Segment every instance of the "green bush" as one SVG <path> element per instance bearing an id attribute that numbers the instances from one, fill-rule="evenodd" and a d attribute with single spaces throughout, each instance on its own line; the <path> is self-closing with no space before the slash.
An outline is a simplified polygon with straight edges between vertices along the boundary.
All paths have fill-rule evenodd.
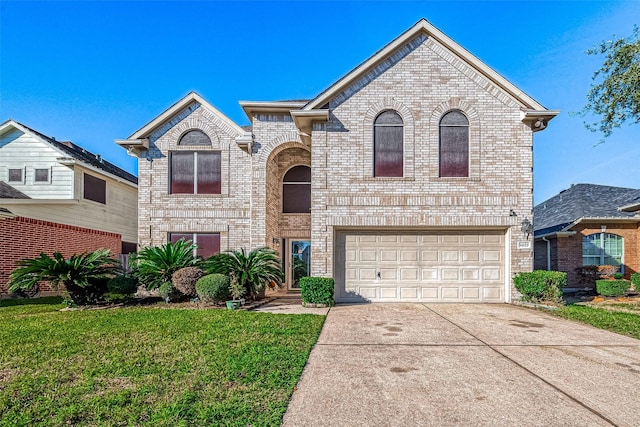
<path id="1" fill-rule="evenodd" d="M 129 274 L 123 274 L 110 279 L 107 285 L 108 292 L 112 294 L 119 294 L 124 296 L 128 296 L 132 295 L 137 292 L 138 285 L 138 281 L 133 275 Z"/>
<path id="2" fill-rule="evenodd" d="M 184 295 L 174 287 L 171 282 L 164 282 L 158 289 L 159 294 L 167 303 L 174 302 L 180 300 Z"/>
<path id="3" fill-rule="evenodd" d="M 631 275 L 631 281 L 633 284 L 636 292 L 640 292 L 640 273 L 635 273 Z"/>
<path id="4" fill-rule="evenodd" d="M 307 277 L 309 276 L 300 278 L 299 282 L 301 290 L 301 296 L 303 305 L 310 304 L 323 304 L 329 306 L 334 306 L 334 282 L 333 278 L 315 277 Z"/>
<path id="5" fill-rule="evenodd" d="M 563 291 L 562 290 L 566 284 L 567 280 L 566 273 L 554 271 L 536 270 L 532 272 L 525 272 L 517 273 L 513 279 L 515 287 L 522 295 L 522 300 L 534 302 L 544 301 L 558 303 L 562 302 Z"/>
<path id="6" fill-rule="evenodd" d="M 606 296 L 621 296 L 631 287 L 631 282 L 627 280 L 596 280 L 596 290 L 599 295 Z"/>
<path id="7" fill-rule="evenodd" d="M 230 281 L 228 276 L 221 274 L 209 274 L 199 279 L 196 283 L 195 287 L 197 295 L 202 302 L 209 303 L 214 303 L 223 302 L 231 299 L 230 290 Z"/>
<path id="8" fill-rule="evenodd" d="M 612 277 L 617 280 L 623 279 L 624 278 L 624 274 L 622 273 L 616 273 L 612 274 Z"/>
<path id="9" fill-rule="evenodd" d="M 174 287 L 183 294 L 189 297 L 193 297 L 197 296 L 195 286 L 197 281 L 206 274 L 200 268 L 194 267 L 186 267 L 180 269 L 173 273 L 171 281 Z"/>

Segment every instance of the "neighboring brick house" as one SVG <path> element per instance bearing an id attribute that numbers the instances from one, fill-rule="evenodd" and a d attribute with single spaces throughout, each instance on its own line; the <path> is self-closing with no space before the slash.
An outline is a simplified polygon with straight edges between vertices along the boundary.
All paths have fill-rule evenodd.
<path id="1" fill-rule="evenodd" d="M 252 124 L 248 130 L 238 126 L 196 93 L 191 93 L 124 140 L 115 141 L 139 157 L 139 240 L 142 246 L 157 245 L 184 237 L 195 240 L 203 257 L 221 250 L 270 246 L 283 254 L 288 288 L 295 288 L 300 275 L 335 277 L 337 301 L 418 301 L 509 302 L 515 294 L 511 279 L 515 272 L 532 270 L 532 246 L 521 231 L 521 221 L 532 214 L 532 133 L 544 129 L 555 115 L 495 72 L 423 19 L 310 101 L 240 102 Z"/>
<path id="2" fill-rule="evenodd" d="M 534 207 L 534 269 L 562 271 L 567 273 L 567 289 L 593 287 L 593 283 L 580 274 L 580 268 L 589 265 L 615 265 L 628 279 L 632 273 L 640 271 L 639 247 L 640 217 L 637 213 L 640 209 L 640 190 L 591 184 L 576 184 Z"/>
<path id="3" fill-rule="evenodd" d="M 13 120 L 9 120 L 0 125 L 0 290 L 5 291 L 10 272 L 16 267 L 16 261 L 26 258 L 32 258 L 43 252 L 50 255 L 57 250 L 66 256 L 102 248 L 109 248 L 114 255 L 135 251 L 137 246 L 137 177 L 72 143 L 57 141 Z"/>

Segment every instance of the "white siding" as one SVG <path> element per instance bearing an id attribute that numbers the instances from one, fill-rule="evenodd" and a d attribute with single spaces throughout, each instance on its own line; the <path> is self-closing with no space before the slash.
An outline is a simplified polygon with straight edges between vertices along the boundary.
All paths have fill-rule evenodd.
<path id="1" fill-rule="evenodd" d="M 0 181 L 6 182 L 23 193 L 34 199 L 73 199 L 74 173 L 72 169 L 58 163 L 56 159 L 64 156 L 48 144 L 42 142 L 35 138 L 16 129 L 0 137 Z M 23 169 L 23 183 L 8 182 L 8 169 Z M 35 169 L 49 169 L 49 182 L 45 183 L 35 182 Z"/>

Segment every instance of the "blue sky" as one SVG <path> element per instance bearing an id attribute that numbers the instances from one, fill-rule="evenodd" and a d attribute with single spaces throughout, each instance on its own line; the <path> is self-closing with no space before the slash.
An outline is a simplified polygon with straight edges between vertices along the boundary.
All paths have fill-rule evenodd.
<path id="1" fill-rule="evenodd" d="M 250 122 L 238 104 L 239 100 L 311 99 L 423 17 L 549 109 L 562 110 L 546 130 L 534 136 L 534 199 L 537 204 L 575 183 L 590 183 L 639 188 L 640 125 L 622 127 L 600 145 L 601 135 L 585 130 L 581 118 L 569 115 L 584 105 L 592 74 L 603 60 L 583 53 L 602 40 L 629 35 L 640 16 L 640 1 L 515 1 L 461 2 L 411 1 L 384 2 L 262 1 L 130 2 L 0 1 L 0 123 L 10 117 L 59 140 L 70 140 L 136 174 L 137 163 L 112 141 L 127 137 L 193 89 L 241 126 Z"/>

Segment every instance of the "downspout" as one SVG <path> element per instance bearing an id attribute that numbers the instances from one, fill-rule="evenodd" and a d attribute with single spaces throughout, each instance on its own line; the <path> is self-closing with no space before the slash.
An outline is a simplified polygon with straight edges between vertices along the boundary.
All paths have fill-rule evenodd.
<path id="1" fill-rule="evenodd" d="M 547 271 L 550 271 L 551 269 L 551 253 L 550 242 L 546 237 L 542 237 L 542 240 L 546 242 L 547 244 Z"/>

